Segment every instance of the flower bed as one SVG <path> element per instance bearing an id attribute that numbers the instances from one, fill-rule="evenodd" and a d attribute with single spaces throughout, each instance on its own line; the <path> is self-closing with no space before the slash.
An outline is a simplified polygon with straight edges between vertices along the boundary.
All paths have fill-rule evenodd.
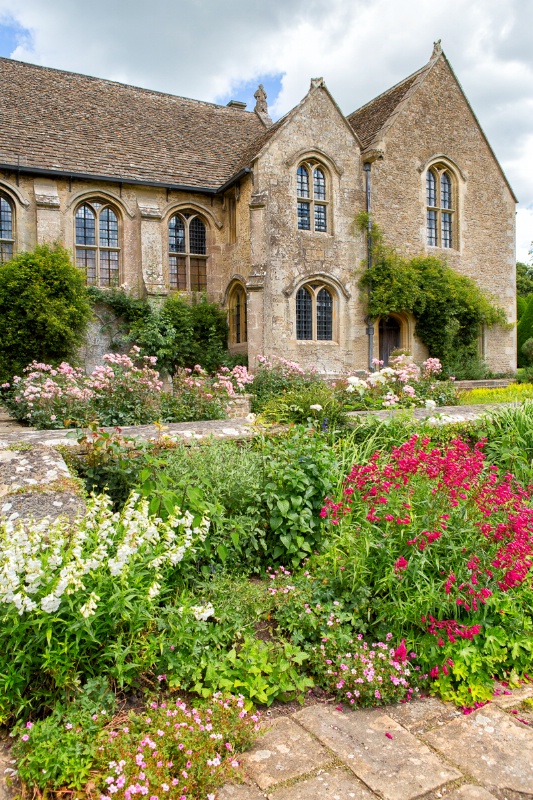
<path id="1" fill-rule="evenodd" d="M 12 382 L 2 385 L 2 398 L 13 417 L 37 428 L 45 429 L 84 426 L 92 422 L 105 426 L 150 424 L 155 421 L 170 422 L 225 418 L 227 400 L 242 392 L 253 379 L 244 367 L 237 366 L 232 370 L 222 367 L 215 376 L 209 376 L 199 365 L 193 370 L 179 370 L 174 379 L 174 393 L 163 392 L 163 382 L 155 368 L 157 360 L 154 356 L 139 357 L 139 347 L 133 347 L 129 355 L 107 354 L 103 357 L 105 364 L 94 369 L 88 377 L 83 371 L 64 362 L 57 369 L 51 365 L 34 362 L 26 368 L 24 377 L 15 376 Z"/>
<path id="2" fill-rule="evenodd" d="M 373 362 L 376 368 L 374 372 L 367 372 L 363 377 L 350 376 L 337 383 L 336 390 L 342 397 L 346 408 L 352 410 L 383 408 L 401 408 L 430 407 L 458 404 L 458 394 L 452 378 L 445 381 L 438 378 L 443 368 L 438 358 L 429 358 L 420 366 L 404 355 L 391 359 L 391 366 L 383 367 L 383 362 L 377 359 Z"/>

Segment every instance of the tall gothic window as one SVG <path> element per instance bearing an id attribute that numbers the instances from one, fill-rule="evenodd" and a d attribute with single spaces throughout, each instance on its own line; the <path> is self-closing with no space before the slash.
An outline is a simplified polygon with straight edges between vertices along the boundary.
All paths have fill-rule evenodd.
<path id="1" fill-rule="evenodd" d="M 244 287 L 239 283 L 234 286 L 231 292 L 229 300 L 229 338 L 230 344 L 241 344 L 247 342 L 247 314 L 246 293 Z"/>
<path id="2" fill-rule="evenodd" d="M 82 204 L 76 211 L 75 222 L 76 262 L 78 267 L 85 272 L 88 284 L 103 287 L 113 287 L 119 285 L 120 256 L 118 216 L 111 206 L 100 202 L 91 200 Z"/>
<path id="3" fill-rule="evenodd" d="M 14 213 L 12 203 L 5 197 L 0 194 L 0 264 L 5 263 L 12 259 L 14 254 Z"/>
<path id="4" fill-rule="evenodd" d="M 170 218 L 168 229 L 169 247 L 169 288 L 183 291 L 204 291 L 207 287 L 207 270 L 206 225 L 195 213 L 181 212 Z"/>
<path id="5" fill-rule="evenodd" d="M 453 248 L 456 235 L 456 231 L 453 183 L 451 172 L 443 166 L 436 165 L 427 170 L 426 177 L 426 210 L 427 244 L 431 246 L 447 248 Z"/>
<path id="6" fill-rule="evenodd" d="M 318 232 L 327 232 L 328 227 L 327 214 L 328 203 L 326 173 L 322 166 L 313 161 L 301 163 L 297 170 L 297 198 L 298 228 L 302 230 L 312 230 Z"/>
<path id="7" fill-rule="evenodd" d="M 320 282 L 312 282 L 301 287 L 296 294 L 296 339 L 301 340 L 333 340 L 334 302 L 332 291 Z"/>

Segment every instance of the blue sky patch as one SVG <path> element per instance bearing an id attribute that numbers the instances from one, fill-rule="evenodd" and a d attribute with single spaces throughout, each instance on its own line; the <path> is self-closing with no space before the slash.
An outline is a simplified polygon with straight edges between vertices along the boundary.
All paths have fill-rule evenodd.
<path id="1" fill-rule="evenodd" d="M 270 110 L 281 90 L 281 82 L 283 77 L 283 73 L 279 73 L 272 75 L 262 75 L 248 81 L 236 84 L 229 94 L 218 97 L 216 101 L 221 104 L 226 104 L 231 100 L 237 100 L 247 103 L 247 110 L 253 110 L 255 105 L 254 93 L 257 89 L 259 84 L 263 84 L 265 90 L 267 95 L 267 101 Z"/>
<path id="2" fill-rule="evenodd" d="M 25 29 L 16 22 L 9 20 L 0 23 L 0 56 L 5 57 L 9 57 L 21 41 L 27 39 L 30 35 L 29 31 Z"/>

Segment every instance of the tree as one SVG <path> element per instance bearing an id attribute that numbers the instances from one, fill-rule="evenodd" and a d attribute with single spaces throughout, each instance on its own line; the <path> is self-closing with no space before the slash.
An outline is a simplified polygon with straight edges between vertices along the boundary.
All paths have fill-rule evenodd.
<path id="1" fill-rule="evenodd" d="M 516 267 L 516 283 L 517 295 L 524 297 L 533 294 L 533 264 L 526 264 L 522 262 L 517 262 Z"/>
<path id="2" fill-rule="evenodd" d="M 0 268 L 0 379 L 8 381 L 16 374 L 20 375 L 23 369 L 34 360 L 55 364 L 75 357 L 92 314 L 84 278 L 81 272 L 72 264 L 69 252 L 58 244 L 38 246 L 33 251 L 21 253 Z"/>

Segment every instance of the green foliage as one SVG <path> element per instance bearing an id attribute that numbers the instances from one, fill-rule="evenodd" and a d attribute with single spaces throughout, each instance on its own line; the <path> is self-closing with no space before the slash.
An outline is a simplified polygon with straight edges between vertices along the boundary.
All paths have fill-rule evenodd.
<path id="1" fill-rule="evenodd" d="M 344 404 L 337 396 L 334 389 L 324 382 L 293 388 L 271 397 L 264 405 L 260 419 L 266 422 L 276 422 L 280 424 L 317 424 L 325 430 L 333 430 L 343 427 L 346 423 Z"/>
<path id="2" fill-rule="evenodd" d="M 0 330 L 0 380 L 10 380 L 14 374 L 22 374 L 22 370 L 33 360 L 56 363 L 74 357 L 83 337 L 91 312 L 83 275 L 71 262 L 70 253 L 59 245 L 39 245 L 34 251 L 19 254 L 9 262 L 0 267 L 0 316 L 2 323 Z"/>
<path id="3" fill-rule="evenodd" d="M 531 297 L 531 295 L 522 296 L 517 294 L 517 320 L 519 321 L 523 314 L 527 308 L 528 303 Z"/>
<path id="4" fill-rule="evenodd" d="M 526 297 L 533 294 L 533 265 L 529 264 L 529 265 L 522 262 L 517 262 L 516 267 L 516 285 L 517 295 L 520 297 Z"/>
<path id="5" fill-rule="evenodd" d="M 312 428 L 308 430 L 300 427 L 292 429 L 283 435 L 261 439 L 260 445 L 263 464 L 263 477 L 262 498 L 268 521 L 267 546 L 272 562 L 296 565 L 322 545 L 323 524 L 319 514 L 325 496 L 330 492 L 336 463 L 334 452 L 325 446 L 323 436 Z"/>
<path id="6" fill-rule="evenodd" d="M 485 404 L 509 402 L 521 402 L 529 399 L 533 397 L 533 384 L 529 383 L 511 383 L 507 387 L 499 388 L 476 388 L 462 394 L 460 400 L 460 405 L 468 405 Z"/>
<path id="7" fill-rule="evenodd" d="M 196 514 L 207 514 L 211 522 L 210 531 L 204 543 L 204 553 L 198 565 L 205 573 L 221 564 L 239 571 L 257 571 L 267 556 L 266 527 L 261 496 L 263 481 L 261 456 L 248 443 L 208 440 L 188 447 L 180 444 L 165 453 L 147 456 L 139 476 L 141 493 L 149 499 L 152 512 L 164 518 L 178 505 Z"/>
<path id="8" fill-rule="evenodd" d="M 521 351 L 525 358 L 528 366 L 533 366 L 533 336 L 532 338 L 527 339 L 522 346 Z"/>
<path id="9" fill-rule="evenodd" d="M 523 313 L 518 323 L 517 330 L 517 340 L 518 366 L 523 367 L 528 366 L 527 360 L 522 350 L 523 346 L 527 340 L 533 336 L 533 295 L 528 303 L 526 310 Z"/>
<path id="10" fill-rule="evenodd" d="M 369 307 L 369 313 L 372 318 L 388 315 L 392 312 L 411 312 L 416 320 L 415 334 L 427 345 L 430 357 L 439 357 L 443 363 L 446 374 L 450 374 L 448 364 L 461 353 L 463 358 L 476 356 L 478 339 L 482 326 L 507 325 L 506 313 L 488 298 L 473 280 L 452 270 L 445 262 L 434 256 L 416 257 L 409 260 L 384 243 L 383 236 L 375 222 L 372 227 L 373 237 L 373 266 L 361 276 L 361 285 L 371 289 Z M 366 229 L 368 218 L 365 214 L 358 216 L 359 227 Z"/>
<path id="11" fill-rule="evenodd" d="M 313 371 L 304 369 L 297 364 L 280 358 L 271 361 L 266 358 L 261 358 L 257 367 L 254 372 L 254 380 L 250 390 L 252 394 L 252 409 L 254 413 L 261 412 L 269 400 L 276 398 L 288 391 L 297 392 L 322 386 L 322 379 Z"/>
<path id="12" fill-rule="evenodd" d="M 107 304 L 124 323 L 124 329 L 118 343 L 123 342 L 139 346 L 142 355 L 156 356 L 159 367 L 173 374 L 180 367 L 193 368 L 197 363 L 210 373 L 227 362 L 227 341 L 228 329 L 226 313 L 218 304 L 209 302 L 204 294 L 194 295 L 189 301 L 177 293 L 170 295 L 160 306 L 145 300 L 132 298 L 128 293 L 118 289 L 104 290 L 92 287 L 89 291 L 92 301 Z"/>
<path id="13" fill-rule="evenodd" d="M 81 790 L 88 782 L 98 754 L 100 742 L 99 736 L 104 726 L 108 725 L 116 708 L 116 701 L 104 678 L 96 678 L 88 681 L 83 688 L 70 703 L 58 702 L 46 718 L 32 723 L 19 723 L 14 729 L 12 734 L 15 738 L 12 754 L 16 761 L 18 777 L 28 787 L 51 790 L 70 789 Z"/>

